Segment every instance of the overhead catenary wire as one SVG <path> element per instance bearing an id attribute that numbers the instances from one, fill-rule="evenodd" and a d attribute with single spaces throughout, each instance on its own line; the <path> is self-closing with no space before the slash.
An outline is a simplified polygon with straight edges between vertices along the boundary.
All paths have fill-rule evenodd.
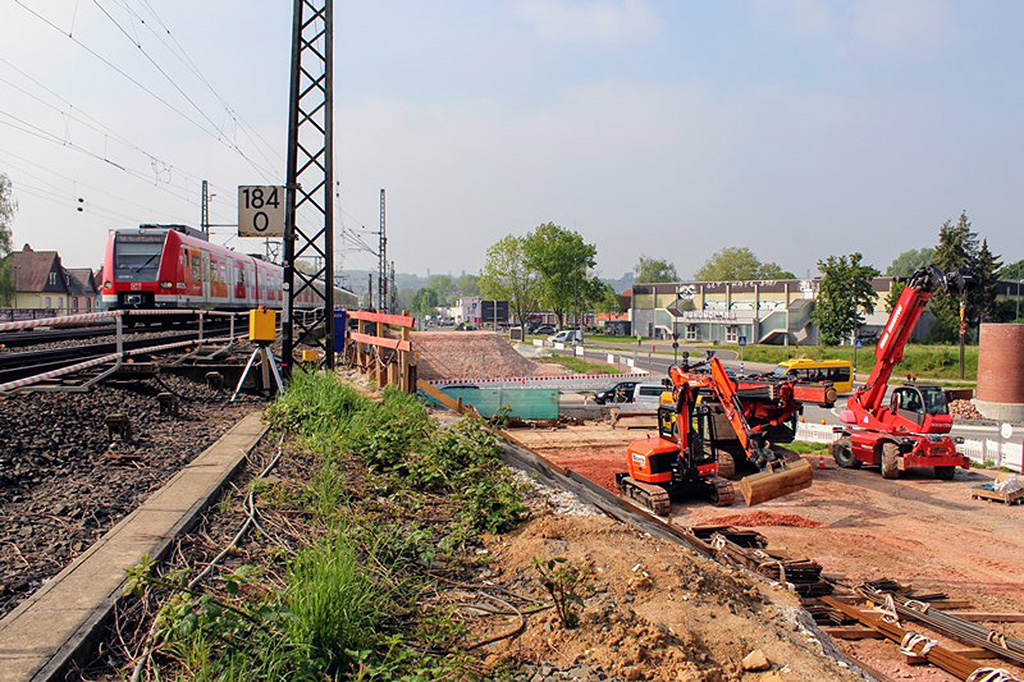
<path id="1" fill-rule="evenodd" d="M 194 182 L 200 182 L 203 178 L 199 175 L 189 171 L 176 164 L 169 162 L 128 139 L 112 127 L 106 125 L 51 89 L 5 58 L 0 55 L 0 63 L 4 64 L 43 90 L 64 105 L 63 108 L 45 100 L 22 86 L 0 77 L 0 82 L 4 83 L 58 113 L 63 117 L 76 122 L 99 134 L 103 135 L 146 157 L 155 165 L 159 164 L 168 172 L 176 172 Z"/>
<path id="2" fill-rule="evenodd" d="M 169 109 L 193 125 L 229 148 L 241 152 L 225 139 L 222 133 L 215 124 L 213 130 L 205 126 L 202 122 L 191 116 L 120 67 L 115 63 L 92 48 L 77 38 L 71 33 L 67 33 L 50 19 L 41 14 L 21 0 L 14 0 L 14 2 L 58 33 L 66 37 L 152 97 Z M 242 154 L 251 165 L 253 161 Z"/>
<path id="3" fill-rule="evenodd" d="M 97 0 L 92 1 L 101 11 L 128 40 L 132 42 L 148 61 L 200 115 L 204 119 L 219 133 L 219 138 L 227 142 L 229 136 L 184 89 L 148 52 L 137 38 L 133 38 L 103 5 Z M 242 150 L 233 140 L 227 144 L 231 148 L 250 164 L 254 169 L 263 174 L 265 178 L 273 178 L 273 173 L 257 163 Z"/>
<path id="4" fill-rule="evenodd" d="M 263 157 L 273 168 L 275 161 L 269 158 L 260 147 L 260 144 L 276 158 L 276 163 L 285 164 L 285 158 L 281 151 L 273 146 L 260 134 L 259 130 L 250 124 L 230 105 L 226 99 L 213 85 L 174 35 L 167 24 L 147 0 L 141 0 L 140 5 L 144 6 L 160 26 L 173 45 L 169 44 L 150 24 L 144 17 L 133 9 L 127 0 L 114 0 L 133 16 L 163 44 L 167 47 L 170 52 L 204 84 L 225 109 L 234 122 L 241 124 L 240 129 L 250 140 Z M 247 129 L 252 131 L 251 137 Z"/>

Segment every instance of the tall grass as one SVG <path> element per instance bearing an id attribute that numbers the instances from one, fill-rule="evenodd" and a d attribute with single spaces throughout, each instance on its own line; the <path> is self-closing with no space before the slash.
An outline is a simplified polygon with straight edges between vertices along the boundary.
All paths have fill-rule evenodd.
<path id="1" fill-rule="evenodd" d="M 291 642 L 305 650 L 313 667 L 332 677 L 347 670 L 357 652 L 371 648 L 391 608 L 389 592 L 372 579 L 350 537 L 343 532 L 337 532 L 334 536 L 300 553 L 294 563 L 289 579 L 286 602 L 290 613 L 288 633 Z"/>
<path id="2" fill-rule="evenodd" d="M 330 436 L 335 429 L 343 428 L 352 416 L 368 407 L 369 401 L 353 388 L 338 382 L 333 375 L 325 372 L 313 372 L 299 369 L 293 373 L 287 391 L 268 407 L 268 417 L 271 424 L 278 429 L 289 429 L 304 435 Z"/>

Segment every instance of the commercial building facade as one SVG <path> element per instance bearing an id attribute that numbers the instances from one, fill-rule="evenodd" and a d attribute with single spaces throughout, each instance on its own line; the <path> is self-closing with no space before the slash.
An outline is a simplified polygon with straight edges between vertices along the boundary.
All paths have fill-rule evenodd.
<path id="1" fill-rule="evenodd" d="M 820 342 L 819 330 L 811 317 L 820 288 L 821 278 L 800 279 L 711 282 L 697 281 L 633 285 L 630 313 L 634 333 L 649 338 L 667 338 L 677 335 L 680 341 L 787 345 L 802 344 L 813 345 Z M 893 285 L 892 278 L 882 277 L 872 281 L 876 297 L 875 312 L 866 315 L 861 334 L 869 337 L 878 333 L 887 321 L 885 302 Z M 915 339 L 925 337 L 935 320 L 929 313 L 925 313 L 914 332 Z"/>

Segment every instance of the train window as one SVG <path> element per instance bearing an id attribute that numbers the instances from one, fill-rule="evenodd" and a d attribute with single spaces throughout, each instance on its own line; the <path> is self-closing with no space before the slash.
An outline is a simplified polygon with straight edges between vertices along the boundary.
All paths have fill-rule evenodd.
<path id="1" fill-rule="evenodd" d="M 841 368 L 836 368 L 834 381 L 837 383 L 843 383 L 851 381 L 851 367 L 839 367 Z"/>
<path id="2" fill-rule="evenodd" d="M 115 238 L 114 253 L 114 260 L 115 278 L 124 281 L 151 281 L 156 279 L 163 247 L 163 238 L 143 240 L 139 239 L 127 240 L 119 236 Z"/>
<path id="3" fill-rule="evenodd" d="M 201 281 L 201 260 L 199 254 L 192 254 L 191 261 L 192 279 L 197 282 Z"/>

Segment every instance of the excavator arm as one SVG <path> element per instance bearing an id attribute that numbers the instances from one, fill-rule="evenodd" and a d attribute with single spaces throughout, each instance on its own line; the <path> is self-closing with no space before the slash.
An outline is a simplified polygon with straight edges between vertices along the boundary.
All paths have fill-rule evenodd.
<path id="1" fill-rule="evenodd" d="M 696 396 L 695 387 L 710 389 L 720 404 L 738 439 L 747 459 L 756 465 L 762 472 L 743 479 L 740 483 L 740 490 L 749 506 L 808 487 L 811 483 L 812 471 L 810 465 L 804 460 L 786 464 L 770 447 L 761 434 L 756 434 L 749 424 L 744 414 L 744 410 L 734 382 L 726 373 L 723 365 L 717 358 L 711 357 L 706 361 L 710 369 L 710 374 L 692 372 L 690 367 L 671 367 L 670 376 L 677 389 L 677 410 L 681 450 L 689 446 L 684 435 L 689 430 L 681 426 L 689 423 L 689 415 Z"/>
<path id="2" fill-rule="evenodd" d="M 876 362 L 869 379 L 847 401 L 848 414 L 844 414 L 844 420 L 868 428 L 880 428 L 879 416 L 893 370 L 903 357 L 905 346 L 935 290 L 958 293 L 964 290 L 966 278 L 962 272 L 943 273 L 934 265 L 919 270 L 905 280 L 907 284 L 889 317 L 875 350 Z"/>

